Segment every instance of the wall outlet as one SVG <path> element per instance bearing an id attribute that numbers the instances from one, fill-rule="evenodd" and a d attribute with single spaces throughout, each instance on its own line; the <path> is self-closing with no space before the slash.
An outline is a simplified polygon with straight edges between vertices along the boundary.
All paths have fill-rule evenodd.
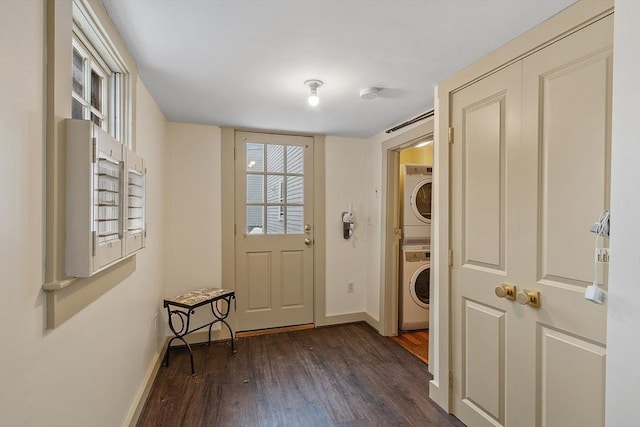
<path id="1" fill-rule="evenodd" d="M 347 292 L 349 293 L 353 293 L 354 291 L 354 283 L 352 282 L 348 282 L 347 285 Z"/>

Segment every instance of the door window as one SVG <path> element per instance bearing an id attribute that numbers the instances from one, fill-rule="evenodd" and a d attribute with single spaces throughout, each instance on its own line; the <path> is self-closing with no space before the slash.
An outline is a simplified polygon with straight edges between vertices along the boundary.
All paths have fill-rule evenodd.
<path id="1" fill-rule="evenodd" d="M 260 143 L 253 142 L 246 144 L 246 157 L 247 161 L 246 176 L 246 234 L 303 234 L 304 182 L 303 171 L 304 167 L 303 146 Z"/>

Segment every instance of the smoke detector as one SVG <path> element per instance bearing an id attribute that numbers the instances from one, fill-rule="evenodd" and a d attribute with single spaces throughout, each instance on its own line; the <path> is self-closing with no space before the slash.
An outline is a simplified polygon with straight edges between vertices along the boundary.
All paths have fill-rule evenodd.
<path id="1" fill-rule="evenodd" d="M 371 100 L 377 98 L 379 93 L 381 89 L 380 88 L 372 87 L 368 87 L 370 88 L 365 88 L 360 90 L 359 95 L 361 99 L 366 100 Z"/>

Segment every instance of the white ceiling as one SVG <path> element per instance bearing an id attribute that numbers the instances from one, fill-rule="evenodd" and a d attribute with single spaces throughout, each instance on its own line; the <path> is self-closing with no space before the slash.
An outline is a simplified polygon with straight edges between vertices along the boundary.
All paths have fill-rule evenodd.
<path id="1" fill-rule="evenodd" d="M 367 137 L 433 108 L 433 87 L 442 80 L 571 4 L 573 0 L 200 0 L 102 0 L 113 21 L 138 64 L 140 77 L 169 121 L 358 137 Z M 305 103 L 310 89 L 303 84 L 307 79 L 320 79 L 326 83 L 319 91 L 320 105 L 314 108 Z M 379 98 L 367 101 L 359 98 L 359 90 L 366 87 L 384 88 Z"/>

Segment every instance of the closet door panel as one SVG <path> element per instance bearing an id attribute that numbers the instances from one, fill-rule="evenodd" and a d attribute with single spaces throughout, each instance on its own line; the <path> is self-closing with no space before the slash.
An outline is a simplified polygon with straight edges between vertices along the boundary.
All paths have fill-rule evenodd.
<path id="1" fill-rule="evenodd" d="M 522 162 L 519 170 L 528 178 L 522 181 L 520 214 L 523 243 L 523 257 L 529 260 L 519 281 L 522 286 L 540 292 L 539 307 L 524 306 L 519 327 L 520 364 L 531 368 L 518 370 L 522 401 L 521 412 L 521 425 L 531 418 L 540 426 L 604 425 L 604 367 L 606 340 L 606 307 L 584 299 L 585 288 L 595 281 L 606 283 L 606 264 L 600 264 L 594 278 L 594 235 L 588 229 L 609 206 L 609 155 L 610 151 L 613 25 L 613 16 L 609 16 L 555 43 L 523 60 L 523 97 Z M 572 369 L 564 369 L 567 377 L 560 382 L 553 368 L 563 364 Z M 589 377 L 588 387 L 583 381 Z"/>

